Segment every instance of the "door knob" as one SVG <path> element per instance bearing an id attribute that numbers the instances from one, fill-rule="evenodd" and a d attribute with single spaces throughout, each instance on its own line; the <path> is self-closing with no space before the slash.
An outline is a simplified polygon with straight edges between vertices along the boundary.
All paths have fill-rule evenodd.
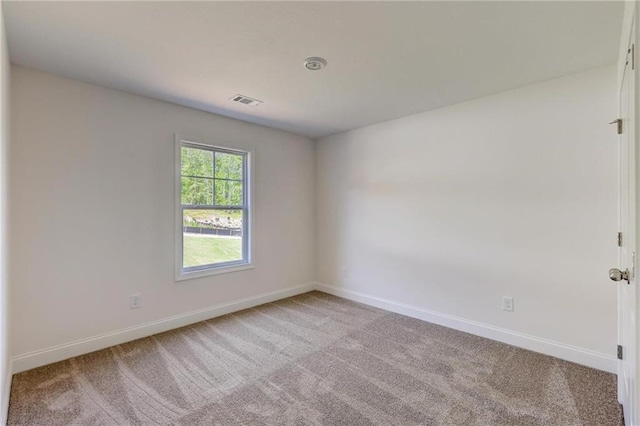
<path id="1" fill-rule="evenodd" d="M 629 280 L 629 270 L 627 269 L 623 271 L 620 271 L 622 270 L 615 268 L 613 268 L 609 270 L 609 278 L 613 281 Z"/>

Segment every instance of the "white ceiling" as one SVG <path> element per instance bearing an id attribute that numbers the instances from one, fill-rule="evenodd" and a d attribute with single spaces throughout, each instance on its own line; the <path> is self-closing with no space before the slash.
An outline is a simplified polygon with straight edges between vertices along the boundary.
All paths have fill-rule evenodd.
<path id="1" fill-rule="evenodd" d="M 598 2 L 224 2 L 3 2 L 12 63 L 88 82 L 140 94 L 312 137 L 318 137 L 377 123 L 587 69 L 616 62 L 623 10 L 623 2 Z M 306 71 L 302 61 L 312 55 L 326 58 L 329 64 L 323 71 Z M 234 103 L 228 99 L 238 93 L 265 101 L 255 108 Z"/>

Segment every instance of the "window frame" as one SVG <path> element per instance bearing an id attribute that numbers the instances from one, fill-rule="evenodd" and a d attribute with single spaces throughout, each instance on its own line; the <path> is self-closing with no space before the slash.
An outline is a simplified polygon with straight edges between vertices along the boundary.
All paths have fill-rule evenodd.
<path id="1" fill-rule="evenodd" d="M 252 167 L 253 161 L 253 150 L 244 148 L 224 146 L 204 142 L 200 139 L 187 137 L 175 133 L 175 172 L 174 177 L 175 185 L 174 189 L 175 221 L 175 281 L 179 281 L 250 269 L 254 268 L 253 261 L 253 246 L 252 242 L 253 226 L 253 171 Z M 182 171 L 181 150 L 183 146 L 214 152 L 214 159 L 216 152 L 240 155 L 244 156 L 243 178 L 243 206 L 183 206 L 181 185 Z M 243 210 L 242 248 L 243 260 L 230 261 L 184 268 L 183 263 L 183 209 L 214 210 Z M 215 183 L 215 173 L 213 178 Z"/>

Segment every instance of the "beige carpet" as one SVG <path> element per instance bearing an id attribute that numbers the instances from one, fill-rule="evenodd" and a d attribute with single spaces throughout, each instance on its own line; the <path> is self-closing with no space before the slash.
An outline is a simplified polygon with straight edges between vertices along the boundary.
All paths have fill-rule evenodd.
<path id="1" fill-rule="evenodd" d="M 318 292 L 313 292 L 18 374 L 13 379 L 9 418 L 10 425 L 126 425 L 149 424 L 209 425 L 370 425 L 620 425 L 621 415 L 616 399 L 616 379 L 613 375 L 421 321 L 361 305 Z"/>

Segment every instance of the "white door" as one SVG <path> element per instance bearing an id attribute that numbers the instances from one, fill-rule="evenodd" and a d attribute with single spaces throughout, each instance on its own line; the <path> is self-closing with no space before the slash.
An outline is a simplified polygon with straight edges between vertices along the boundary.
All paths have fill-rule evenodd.
<path id="1" fill-rule="evenodd" d="M 619 228 L 621 234 L 619 241 L 619 266 L 609 272 L 611 279 L 618 282 L 618 340 L 621 347 L 621 358 L 618 363 L 618 398 L 623 406 L 627 425 L 638 424 L 631 419 L 637 410 L 638 397 L 635 380 L 636 374 L 636 286 L 635 282 L 636 222 L 635 192 L 636 184 L 635 164 L 636 160 L 634 119 L 635 105 L 635 89 L 633 64 L 633 42 L 636 30 L 632 29 L 628 45 L 627 58 L 619 88 L 619 110 L 622 129 L 619 139 Z"/>

